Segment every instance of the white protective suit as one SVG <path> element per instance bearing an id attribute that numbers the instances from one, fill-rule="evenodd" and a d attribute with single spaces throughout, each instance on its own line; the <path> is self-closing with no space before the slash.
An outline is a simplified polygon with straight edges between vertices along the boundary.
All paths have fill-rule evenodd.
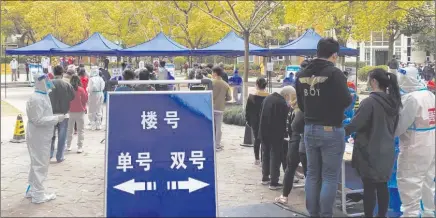
<path id="1" fill-rule="evenodd" d="M 47 176 L 49 166 L 51 141 L 55 124 L 65 119 L 67 115 L 53 115 L 51 103 L 48 94 L 50 87 L 52 84 L 44 73 L 39 72 L 34 75 L 35 85 L 35 93 L 32 94 L 27 103 L 26 110 L 28 118 L 27 129 L 27 135 L 26 133 L 28 151 L 31 159 L 29 177 L 28 179 L 29 185 L 28 189 L 26 193 L 26 197 L 32 198 L 32 203 L 42 203 L 56 198 L 55 194 L 46 193 L 43 183 Z"/>
<path id="2" fill-rule="evenodd" d="M 403 107 L 400 113 L 399 123 L 395 134 L 400 137 L 400 153 L 398 159 L 397 183 L 402 203 L 402 211 L 404 217 L 417 217 L 420 215 L 423 217 L 434 217 L 435 205 L 434 201 L 435 189 L 435 185 L 434 181 L 435 175 L 435 95 L 427 90 L 425 83 L 423 83 L 418 74 L 418 70 L 414 67 L 407 67 L 399 70 L 398 79 L 401 90 L 406 94 L 402 96 L 402 101 Z M 420 208 L 422 203 L 423 210 Z"/>
<path id="3" fill-rule="evenodd" d="M 145 65 L 144 61 L 140 61 L 138 64 L 139 68 L 134 71 L 136 78 L 139 78 L 139 74 L 141 70 L 145 69 Z"/>
<path id="4" fill-rule="evenodd" d="M 102 107 L 104 100 L 104 96 L 103 92 L 105 87 L 105 83 L 103 79 L 99 76 L 99 72 L 98 68 L 94 67 L 91 71 L 90 79 L 89 80 L 87 89 L 89 94 L 88 103 L 89 108 L 88 112 L 88 116 L 90 121 L 90 126 L 92 130 L 96 130 L 95 129 L 99 130 L 101 129 L 102 117 L 103 116 Z"/>

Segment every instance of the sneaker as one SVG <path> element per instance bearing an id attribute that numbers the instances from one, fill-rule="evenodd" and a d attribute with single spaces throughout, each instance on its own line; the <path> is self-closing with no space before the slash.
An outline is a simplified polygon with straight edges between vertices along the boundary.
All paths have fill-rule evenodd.
<path id="1" fill-rule="evenodd" d="M 65 161 L 66 160 L 65 156 L 64 158 L 58 161 L 57 162 L 57 163 L 61 163 Z"/>
<path id="2" fill-rule="evenodd" d="M 263 185 L 268 185 L 270 183 L 270 179 L 266 180 L 262 180 L 261 183 Z"/>
<path id="3" fill-rule="evenodd" d="M 216 149 L 216 151 L 222 151 L 223 150 L 223 146 L 217 146 Z"/>
<path id="4" fill-rule="evenodd" d="M 260 165 L 261 161 L 260 163 L 260 160 L 255 160 L 254 164 L 256 165 Z"/>
<path id="5" fill-rule="evenodd" d="M 77 131 L 74 131 L 74 135 L 77 135 L 78 134 Z"/>
<path id="6" fill-rule="evenodd" d="M 295 177 L 294 178 L 293 183 L 298 183 L 299 181 L 299 179 Z"/>
<path id="7" fill-rule="evenodd" d="M 72 150 L 71 146 L 67 146 L 67 151 L 71 151 Z"/>
<path id="8" fill-rule="evenodd" d="M 96 126 L 96 130 L 101 130 L 102 129 L 101 125 L 97 125 L 99 126 Z"/>
<path id="9" fill-rule="evenodd" d="M 306 187 L 305 186 L 305 179 L 300 180 L 298 183 L 297 183 L 293 185 L 293 187 L 298 188 Z"/>
<path id="10" fill-rule="evenodd" d="M 48 201 L 56 199 L 56 195 L 54 194 L 44 194 L 42 198 L 40 199 L 32 198 L 32 203 L 38 204 L 48 202 Z"/>
<path id="11" fill-rule="evenodd" d="M 91 128 L 90 129 L 94 131 L 95 129 L 96 131 L 96 126 L 91 126 Z"/>
<path id="12" fill-rule="evenodd" d="M 283 188 L 283 184 L 278 183 L 274 185 L 271 185 L 270 183 L 269 188 L 271 190 L 275 190 L 282 189 Z"/>
<path id="13" fill-rule="evenodd" d="M 77 151 L 77 153 L 82 153 L 83 151 L 82 147 L 81 149 L 80 147 Z"/>

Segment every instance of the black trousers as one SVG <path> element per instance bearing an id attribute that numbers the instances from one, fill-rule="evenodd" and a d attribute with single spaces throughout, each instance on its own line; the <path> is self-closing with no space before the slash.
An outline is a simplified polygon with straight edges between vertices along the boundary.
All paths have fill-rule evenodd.
<path id="1" fill-rule="evenodd" d="M 299 150 L 299 143 L 302 137 L 298 134 L 294 135 L 292 135 L 292 137 L 288 144 L 287 161 L 287 166 L 284 177 L 283 182 L 284 187 L 283 188 L 283 196 L 286 197 L 289 195 L 293 187 L 293 182 L 296 171 L 300 162 L 301 162 L 303 167 L 304 175 L 306 175 L 307 171 L 307 161 L 306 154 L 304 153 L 300 153 Z"/>
<path id="2" fill-rule="evenodd" d="M 259 160 L 260 159 L 259 157 L 260 151 L 261 141 L 262 140 L 258 139 L 258 131 L 255 131 L 252 127 L 252 131 L 254 138 L 254 144 L 253 149 L 254 147 L 254 152 L 255 160 Z"/>
<path id="3" fill-rule="evenodd" d="M 283 157 L 284 151 L 283 144 L 283 140 L 277 141 L 278 142 L 266 143 L 262 143 L 262 181 L 268 181 L 270 177 L 270 184 L 273 185 L 277 185 L 279 181 L 280 173 L 280 166 L 283 162 Z M 282 167 L 285 169 L 285 165 Z"/>
<path id="4" fill-rule="evenodd" d="M 373 182 L 369 180 L 365 179 L 362 179 L 364 190 L 364 195 L 363 199 L 364 207 L 364 211 L 365 217 L 373 217 L 376 201 L 378 204 L 378 217 L 386 217 L 386 214 L 388 210 L 389 202 L 389 194 L 387 182 Z"/>

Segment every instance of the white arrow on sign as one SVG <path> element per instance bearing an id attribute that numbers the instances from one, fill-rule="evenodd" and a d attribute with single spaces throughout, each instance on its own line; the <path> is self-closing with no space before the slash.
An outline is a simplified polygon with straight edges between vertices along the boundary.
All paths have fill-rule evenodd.
<path id="1" fill-rule="evenodd" d="M 189 190 L 189 194 L 190 193 L 203 188 L 209 186 L 209 184 L 189 177 L 188 180 L 188 181 L 177 181 L 178 189 L 182 189 Z"/>
<path id="2" fill-rule="evenodd" d="M 136 182 L 134 181 L 136 180 L 132 179 L 115 186 L 114 187 L 114 188 L 120 190 L 134 195 L 135 193 L 135 191 L 145 191 L 145 190 L 149 191 L 156 190 L 156 182 Z M 146 185 L 147 183 L 147 187 L 146 189 Z"/>

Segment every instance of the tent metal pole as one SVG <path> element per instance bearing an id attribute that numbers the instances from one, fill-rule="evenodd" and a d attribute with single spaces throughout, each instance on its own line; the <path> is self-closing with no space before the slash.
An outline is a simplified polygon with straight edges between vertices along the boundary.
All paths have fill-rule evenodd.
<path id="1" fill-rule="evenodd" d="M 20 78 L 19 65 L 19 57 L 21 56 L 17 55 L 17 64 L 18 62 L 17 71 L 17 78 L 19 79 Z"/>
<path id="2" fill-rule="evenodd" d="M 5 93 L 4 91 L 5 95 L 5 99 L 7 96 L 7 83 L 6 68 L 6 60 L 7 56 L 5 51 L 5 56 L 3 57 L 5 57 L 4 61 L 5 59 L 4 63 L 5 61 L 4 65 L 4 69 L 5 83 Z M 6 46 L 4 47 L 5 49 L 3 50 L 6 50 Z"/>
<path id="3" fill-rule="evenodd" d="M 356 82 L 355 89 L 355 90 L 357 94 L 358 80 L 358 71 L 359 63 L 358 65 L 359 61 L 359 56 L 356 56 L 356 69 L 355 84 Z"/>

